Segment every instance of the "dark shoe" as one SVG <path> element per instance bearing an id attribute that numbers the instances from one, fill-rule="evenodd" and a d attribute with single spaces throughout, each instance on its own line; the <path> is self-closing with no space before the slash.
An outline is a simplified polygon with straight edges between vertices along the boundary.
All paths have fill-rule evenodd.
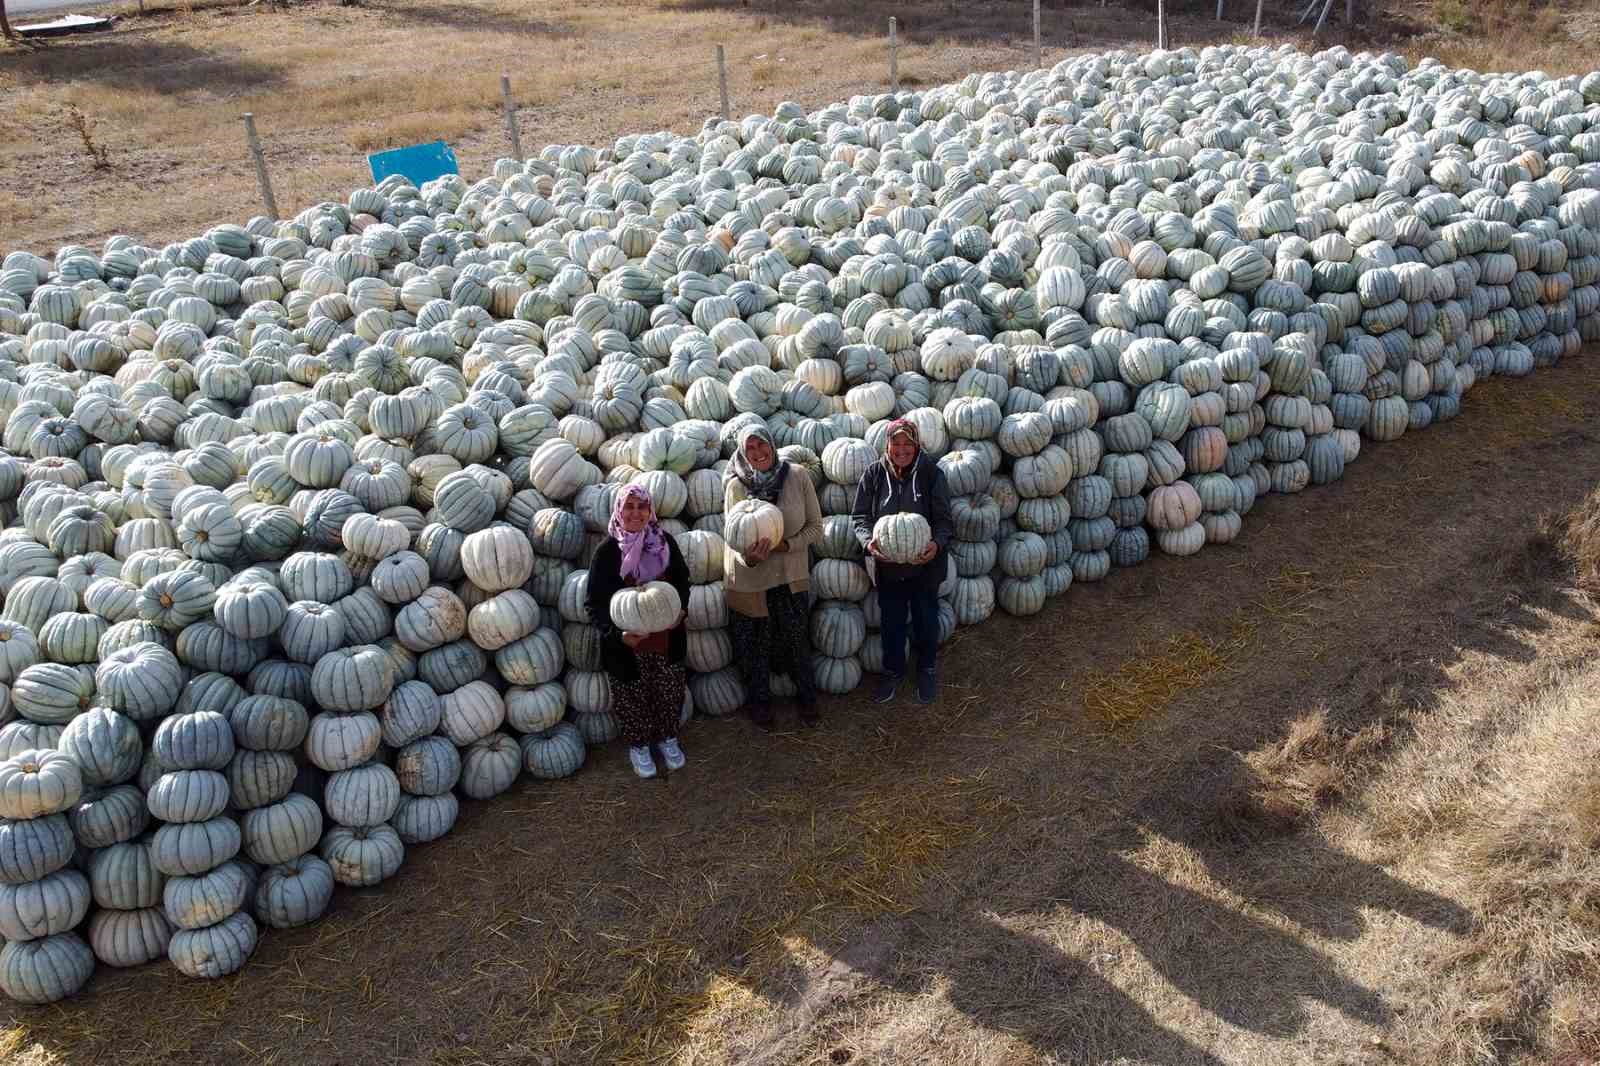
<path id="1" fill-rule="evenodd" d="M 938 684 L 935 670 L 919 670 L 917 676 L 917 702 L 924 705 L 933 703 L 937 699 L 938 689 Z"/>
<path id="2" fill-rule="evenodd" d="M 815 702 L 800 704 L 798 710 L 799 722 L 807 728 L 814 728 L 820 724 L 820 716 Z"/>
<path id="3" fill-rule="evenodd" d="M 898 689 L 903 681 L 903 677 L 885 674 L 880 677 L 873 698 L 873 702 L 879 704 L 886 704 L 892 702 L 896 697 Z"/>
<path id="4" fill-rule="evenodd" d="M 770 705 L 766 704 L 750 704 L 745 707 L 745 712 L 751 722 L 764 729 L 771 730 L 773 723 L 773 717 Z"/>

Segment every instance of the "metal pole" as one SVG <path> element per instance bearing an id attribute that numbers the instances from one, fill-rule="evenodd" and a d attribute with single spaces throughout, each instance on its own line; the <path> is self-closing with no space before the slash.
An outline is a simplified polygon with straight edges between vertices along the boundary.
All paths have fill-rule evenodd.
<path id="1" fill-rule="evenodd" d="M 1157 49 L 1162 50 L 1167 49 L 1167 29 L 1165 0 L 1157 0 Z"/>
<path id="2" fill-rule="evenodd" d="M 1036 68 L 1042 68 L 1041 13 L 1041 0 L 1033 0 L 1033 39 Z"/>
<path id="3" fill-rule="evenodd" d="M 241 116 L 245 129 L 248 146 L 253 158 L 262 197 L 270 217 L 276 220 L 280 217 L 271 187 L 264 155 L 256 130 L 252 113 L 246 113 Z"/>
<path id="4" fill-rule="evenodd" d="M 1254 25 L 1254 35 L 1260 38 L 1264 0 L 1256 0 L 1256 5 Z"/>
<path id="5" fill-rule="evenodd" d="M 1224 0 L 1218 0 L 1217 7 L 1216 18 L 1218 21 L 1222 20 L 1224 11 Z"/>
<path id="6" fill-rule="evenodd" d="M 1321 14 L 1313 31 L 1313 37 L 1319 35 L 1327 18 L 1332 6 L 1333 0 L 1325 0 Z"/>
<path id="7" fill-rule="evenodd" d="M 1356 0 L 1346 0 L 1345 9 L 1345 19 L 1347 26 L 1353 25 L 1356 4 Z"/>
<path id="8" fill-rule="evenodd" d="M 502 92 L 505 120 L 513 158 L 520 163 L 524 161 L 517 116 L 517 109 L 512 97 L 509 75 L 503 74 L 500 79 Z"/>
<path id="9" fill-rule="evenodd" d="M 721 110 L 723 121 L 729 121 L 731 117 L 727 81 L 724 45 L 718 44 L 716 50 L 716 56 L 718 72 Z"/>
<path id="10" fill-rule="evenodd" d="M 891 91 L 898 92 L 899 86 L 897 58 L 897 17 L 889 17 L 889 63 Z"/>

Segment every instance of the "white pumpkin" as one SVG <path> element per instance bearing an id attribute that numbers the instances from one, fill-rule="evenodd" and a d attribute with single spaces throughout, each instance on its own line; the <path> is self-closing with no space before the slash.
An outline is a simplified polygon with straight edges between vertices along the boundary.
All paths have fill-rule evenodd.
<path id="1" fill-rule="evenodd" d="M 782 511 L 775 505 L 751 497 L 738 502 L 723 513 L 723 537 L 728 547 L 742 557 L 761 543 L 773 548 L 783 540 L 785 525 Z"/>
<path id="2" fill-rule="evenodd" d="M 675 627 L 682 612 L 682 604 L 676 588 L 667 582 L 653 581 L 641 586 L 620 589 L 612 596 L 609 608 L 612 623 L 625 632 L 647 634 L 665 631 Z"/>
<path id="3" fill-rule="evenodd" d="M 932 531 L 927 519 L 920 514 L 907 512 L 886 515 L 878 519 L 873 528 L 873 537 L 879 553 L 890 562 L 904 564 L 917 563 L 932 541 Z"/>

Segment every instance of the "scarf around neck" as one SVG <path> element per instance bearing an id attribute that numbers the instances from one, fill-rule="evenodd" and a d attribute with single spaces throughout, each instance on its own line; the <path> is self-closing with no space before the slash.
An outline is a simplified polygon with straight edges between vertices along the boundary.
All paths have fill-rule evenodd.
<path id="1" fill-rule="evenodd" d="M 787 475 L 789 464 L 778 456 L 774 438 L 765 425 L 753 424 L 741 431 L 738 438 L 738 445 L 730 461 L 726 478 L 738 480 L 752 498 L 775 504 L 780 495 Z M 752 440 L 763 440 L 774 453 L 774 464 L 765 471 L 756 470 L 747 457 L 747 447 Z"/>

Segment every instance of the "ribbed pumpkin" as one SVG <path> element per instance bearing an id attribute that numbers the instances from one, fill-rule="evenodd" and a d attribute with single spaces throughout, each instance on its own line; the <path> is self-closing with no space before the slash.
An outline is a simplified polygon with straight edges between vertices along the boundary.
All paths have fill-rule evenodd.
<path id="1" fill-rule="evenodd" d="M 609 610 L 612 623 L 625 632 L 644 634 L 656 633 L 671 629 L 677 624 L 683 609 L 677 590 L 671 584 L 661 581 L 653 581 L 641 586 L 618 589 L 610 599 Z"/>
<path id="2" fill-rule="evenodd" d="M 318 660 L 313 669 L 311 679 L 312 698 L 324 709 L 336 711 L 356 711 L 379 707 L 388 697 L 394 686 L 394 667 L 388 656 L 377 645 L 360 645 L 355 647 L 339 649 Z"/>
<path id="3" fill-rule="evenodd" d="M 886 515 L 878 519 L 873 528 L 873 536 L 878 552 L 891 562 L 906 564 L 917 563 L 932 541 L 932 531 L 926 518 L 916 513 L 905 512 Z"/>
<path id="4" fill-rule="evenodd" d="M 38 939 L 8 941 L 0 951 L 0 991 L 14 1001 L 25 1004 L 42 1004 L 55 1002 L 72 996 L 86 984 L 93 972 L 96 959 L 89 947 L 76 933 L 65 932 Z"/>
<path id="5" fill-rule="evenodd" d="M 212 979 L 228 975 L 240 969 L 254 952 L 259 936 L 255 921 L 247 914 L 241 911 L 216 924 L 196 929 L 188 929 L 175 931 L 168 947 L 168 956 L 179 971 L 189 977 Z"/>
<path id="6" fill-rule="evenodd" d="M 179 929 L 196 929 L 216 924 L 239 910 L 247 899 L 249 881 L 240 862 L 236 860 L 221 864 L 214 869 L 196 876 L 180 876 L 167 879 L 162 894 L 162 908 L 168 920 Z"/>
<path id="7" fill-rule="evenodd" d="M 782 511 L 774 505 L 752 498 L 747 498 L 724 510 L 722 534 L 728 547 L 743 556 L 758 544 L 764 543 L 771 547 L 782 541 L 784 534 L 784 521 Z"/>
<path id="8" fill-rule="evenodd" d="M 33 940 L 66 932 L 76 927 L 87 914 L 92 899 L 88 879 L 77 870 L 63 869 L 38 880 L 17 884 L 0 883 L 0 935 L 9 941 Z"/>
<path id="9" fill-rule="evenodd" d="M 458 787 L 462 794 L 474 799 L 488 799 L 500 794 L 510 787 L 522 769 L 522 754 L 515 740 L 502 733 L 495 733 L 473 742 L 463 753 L 461 775 Z"/>
<path id="10" fill-rule="evenodd" d="M 19 820 L 40 818 L 64 812 L 76 805 L 83 791 L 83 781 L 77 762 L 65 753 L 46 750 L 23 751 L 0 765 L 0 818 Z"/>
<path id="11" fill-rule="evenodd" d="M 314 922 L 325 913 L 332 897 L 335 880 L 332 868 L 326 861 L 314 855 L 305 854 L 271 867 L 263 872 L 255 888 L 254 911 L 259 921 L 268 927 L 281 929 L 296 927 Z"/>
<path id="12" fill-rule="evenodd" d="M 88 940 L 96 958 L 107 965 L 122 968 L 144 965 L 166 954 L 175 929 L 159 906 L 134 910 L 98 910 L 91 919 L 87 928 Z"/>
<path id="13" fill-rule="evenodd" d="M 320 849 L 320 855 L 328 864 L 337 882 L 352 887 L 371 887 L 396 874 L 404 858 L 404 845 L 392 828 L 382 824 L 371 827 L 355 827 L 335 826 L 325 834 Z"/>
<path id="14" fill-rule="evenodd" d="M 323 796 L 323 805 L 330 819 L 342 826 L 372 828 L 388 821 L 398 805 L 401 792 L 398 780 L 390 767 L 372 761 L 364 765 L 335 772 L 328 777 Z"/>
<path id="15" fill-rule="evenodd" d="M 509 525 L 499 525 L 468 534 L 461 549 L 461 563 L 468 579 L 480 588 L 492 592 L 517 588 L 527 580 L 533 569 L 533 551 L 526 536 Z"/>

